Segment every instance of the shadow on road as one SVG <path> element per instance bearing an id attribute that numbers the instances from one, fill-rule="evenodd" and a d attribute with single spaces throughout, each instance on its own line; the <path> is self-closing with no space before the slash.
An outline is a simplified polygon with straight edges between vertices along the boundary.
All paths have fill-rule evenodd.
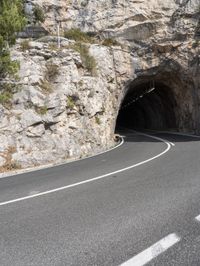
<path id="1" fill-rule="evenodd" d="M 188 142 L 200 142 L 200 135 L 199 137 L 195 135 L 193 136 L 184 135 L 187 133 L 183 133 L 176 131 L 172 131 L 168 129 L 162 130 L 164 131 L 158 130 L 159 131 L 153 130 L 142 129 L 136 128 L 138 129 L 126 128 L 119 128 L 117 129 L 116 130 L 116 134 L 118 134 L 124 136 L 126 142 L 159 142 L 161 141 L 151 138 L 147 137 L 149 136 L 140 135 L 140 133 L 147 134 L 161 138 L 162 138 L 168 141 L 176 143 L 181 142 L 179 143 Z"/>

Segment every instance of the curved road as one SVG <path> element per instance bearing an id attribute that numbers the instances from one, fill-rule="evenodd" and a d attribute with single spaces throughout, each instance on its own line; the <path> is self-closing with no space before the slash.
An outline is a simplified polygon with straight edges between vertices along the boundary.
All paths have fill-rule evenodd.
<path id="1" fill-rule="evenodd" d="M 125 136 L 125 141 L 123 145 L 109 152 L 87 159 L 56 167 L 4 178 L 0 178 L 0 266 L 69 266 L 94 266 L 99 265 L 118 266 L 161 265 L 173 266 L 177 265 L 200 266 L 200 260 L 200 191 L 200 138 L 162 133 L 154 133 L 155 138 L 131 131 L 122 132 Z"/>

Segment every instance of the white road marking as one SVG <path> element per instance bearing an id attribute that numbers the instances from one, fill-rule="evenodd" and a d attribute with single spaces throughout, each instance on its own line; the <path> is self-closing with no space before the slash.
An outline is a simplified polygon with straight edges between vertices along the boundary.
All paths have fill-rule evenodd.
<path id="1" fill-rule="evenodd" d="M 195 221 L 196 219 L 199 223 L 200 221 L 200 215 L 199 215 L 195 217 Z"/>
<path id="2" fill-rule="evenodd" d="M 143 135 L 148 137 L 151 136 L 142 132 L 138 131 L 132 129 L 124 128 L 125 129 L 138 134 L 141 135 Z M 162 138 L 162 142 L 163 141 L 170 143 L 170 145 L 174 147 L 175 145 L 175 144 L 167 140 Z M 158 133 L 160 133 L 160 131 L 150 130 L 150 131 Z M 154 139 L 161 140 L 159 137 L 154 136 Z"/>
<path id="3" fill-rule="evenodd" d="M 105 151 L 97 153 L 97 154 L 74 160 L 73 160 L 66 162 L 57 164 L 53 164 L 42 166 L 35 167 L 31 168 L 24 169 L 12 172 L 4 173 L 0 173 L 0 179 L 7 178 L 18 175 L 26 173 L 34 172 L 46 169 L 48 169 L 59 166 L 84 160 L 91 158 L 96 157 L 103 154 L 107 153 L 118 148 L 124 144 L 124 138 L 123 136 L 119 136 L 121 137 L 121 142 L 115 146 Z"/>
<path id="4" fill-rule="evenodd" d="M 170 145 L 174 147 L 175 145 L 175 144 L 165 139 L 161 139 L 164 140 L 166 142 L 170 143 Z M 147 134 L 135 131 L 132 131 L 138 133 L 141 135 L 148 136 L 146 137 L 150 136 Z M 154 135 L 154 139 L 160 140 L 160 138 L 155 136 Z"/>
<path id="5" fill-rule="evenodd" d="M 175 133 L 177 132 L 172 132 L 168 131 L 170 132 L 166 131 L 161 132 L 159 133 L 165 133 L 175 135 L 177 135 L 189 137 L 196 138 L 200 139 L 200 136 L 199 135 L 195 135 L 187 133 L 183 133 L 179 132 Z"/>
<path id="6" fill-rule="evenodd" d="M 171 144 L 167 141 L 161 138 L 145 134 L 149 137 L 160 141 L 163 142 L 167 145 L 167 147 L 164 151 L 160 153 L 155 156 L 143 161 L 136 164 L 132 165 L 128 167 L 123 168 L 110 173 L 99 176 L 86 180 L 72 184 L 57 188 L 39 193 L 36 194 L 14 199 L 13 200 L 5 201 L 0 203 L 0 206 L 2 206 L 26 200 L 42 196 L 53 193 L 64 190 L 74 187 L 84 184 L 96 181 L 113 175 L 116 174 L 132 169 L 138 166 L 142 165 L 151 161 L 162 156 L 166 153 L 171 149 Z"/>
<path id="7" fill-rule="evenodd" d="M 194 138 L 196 138 L 200 139 L 200 135 L 195 135 L 187 133 L 176 132 L 170 131 L 161 131 L 153 130 L 149 130 L 149 131 L 157 133 L 164 133 L 174 135 L 186 136 Z"/>
<path id="8" fill-rule="evenodd" d="M 142 252 L 135 256 L 131 259 L 120 265 L 123 266 L 142 266 L 146 264 L 157 257 L 159 255 L 164 252 L 171 247 L 180 241 L 180 237 L 178 237 L 175 233 L 171 233 L 173 234 L 170 234 L 153 245 Z"/>

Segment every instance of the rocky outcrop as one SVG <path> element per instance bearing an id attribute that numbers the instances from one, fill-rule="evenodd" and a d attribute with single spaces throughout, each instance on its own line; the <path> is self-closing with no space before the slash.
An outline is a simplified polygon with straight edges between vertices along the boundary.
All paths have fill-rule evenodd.
<path id="1" fill-rule="evenodd" d="M 59 23 L 61 33 L 70 28 L 77 28 L 96 36 L 101 40 L 105 38 L 116 38 L 122 45 L 114 47 L 108 47 L 97 44 L 87 44 L 90 54 L 95 60 L 97 65 L 95 75 L 84 66 L 83 58 L 73 49 L 74 43 L 66 39 L 62 38 L 61 49 L 57 49 L 55 43 L 57 38 L 53 37 L 39 42 L 30 42 L 29 50 L 22 52 L 19 44 L 12 50 L 12 56 L 20 61 L 21 66 L 18 85 L 20 89 L 13 96 L 11 110 L 0 104 L 0 113 L 1 121 L 0 126 L 0 165 L 5 164 L 5 157 L 1 156 L 8 151 L 10 146 L 16 148 L 12 150 L 12 160 L 23 166 L 28 166 L 62 161 L 66 159 L 79 158 L 105 149 L 113 145 L 113 135 L 119 110 L 125 95 L 133 94 L 137 91 L 136 99 L 143 93 L 146 84 L 153 82 L 169 92 L 170 97 L 157 95 L 153 98 L 158 102 L 154 107 L 174 103 L 173 109 L 177 128 L 181 130 L 200 132 L 200 95 L 199 91 L 200 83 L 200 64 L 199 60 L 200 30 L 200 7 L 199 0 L 136 0 L 125 1 L 121 0 L 72 0 L 66 1 L 42 0 L 28 0 L 26 6 L 27 13 L 31 16 L 33 7 L 36 3 L 43 8 L 47 19 L 42 26 L 49 32 L 55 34 Z M 147 107 L 148 113 L 155 113 L 150 102 Z M 167 102 L 167 98 L 173 98 L 172 102 Z"/>
<path id="2" fill-rule="evenodd" d="M 48 0 L 43 1 L 37 0 L 28 0 L 27 3 L 29 13 L 33 5 L 37 4 L 43 8 L 46 15 L 46 19 L 44 25 L 49 31 L 54 31 L 57 27 L 57 22 L 60 22 L 63 30 L 73 27 L 78 27 L 85 31 L 90 32 L 106 33 L 124 37 L 133 40 L 144 40 L 150 37 L 157 39 L 162 39 L 169 36 L 169 34 L 178 33 L 184 35 L 188 35 L 193 34 L 193 27 L 196 26 L 196 20 L 198 20 L 199 4 L 199 0 L 168 0 L 164 1 L 160 0 L 137 0 L 139 1 L 131 0 L 127 1 L 121 0 L 102 0 L 98 1 L 92 0 L 71 0 L 67 1 L 61 0 L 60 1 Z"/>
<path id="3" fill-rule="evenodd" d="M 12 164 L 16 165 L 14 162 L 24 167 L 43 164 L 63 162 L 67 159 L 72 159 L 84 157 L 105 150 L 114 145 L 114 140 L 113 136 L 114 130 L 113 126 L 121 95 L 121 89 L 130 75 L 131 66 L 127 67 L 130 62 L 130 55 L 122 51 L 120 47 L 110 48 L 96 44 L 91 45 L 87 44 L 90 55 L 95 59 L 95 74 L 92 75 L 84 66 L 79 53 L 73 49 L 74 42 L 63 39 L 59 50 L 49 38 L 48 42 L 29 42 L 29 46 L 27 50 L 23 52 L 20 43 L 13 48 L 12 55 L 13 59 L 19 60 L 21 67 L 19 73 L 19 80 L 17 84 L 18 90 L 13 96 L 11 102 L 12 106 L 8 108 L 1 105 L 0 114 L 1 119 L 0 136 L 1 159 L 0 165 L 4 165 L 3 156 L 11 146 L 15 148 L 12 154 Z"/>

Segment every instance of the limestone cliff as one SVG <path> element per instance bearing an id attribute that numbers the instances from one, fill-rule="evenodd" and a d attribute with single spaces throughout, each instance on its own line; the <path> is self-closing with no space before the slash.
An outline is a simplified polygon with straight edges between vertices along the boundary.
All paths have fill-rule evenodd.
<path id="1" fill-rule="evenodd" d="M 76 1 L 53 1 L 48 0 L 44 1 L 32 1 L 46 8 L 47 18 L 44 25 L 49 31 L 56 31 L 56 25 L 59 22 L 63 31 L 69 28 L 77 27 L 92 34 L 98 34 L 101 38 L 106 37 L 115 37 L 123 43 L 128 43 L 133 64 L 133 73 L 130 77 L 136 84 L 144 81 L 144 79 L 153 80 L 164 83 L 171 87 L 177 100 L 176 117 L 177 123 L 177 127 L 182 130 L 196 130 L 198 133 L 200 129 L 200 120 L 198 103 L 199 101 L 199 70 L 200 38 L 200 4 L 199 0 L 168 0 L 164 1 L 160 0 L 102 0 L 98 1 L 92 0 Z"/>
<path id="2" fill-rule="evenodd" d="M 65 39 L 62 40 L 60 50 L 51 40 L 38 42 L 34 41 L 29 43 L 29 47 L 26 51 L 22 51 L 20 42 L 16 45 L 12 51 L 12 58 L 20 61 L 19 81 L 15 83 L 16 91 L 10 101 L 0 105 L 0 116 L 1 120 L 0 127 L 0 163 L 6 168 L 14 168 L 20 166 L 24 167 L 43 164 L 63 162 L 69 159 L 79 158 L 94 154 L 114 146 L 114 138 L 113 138 L 115 119 L 119 104 L 122 89 L 130 75 L 131 63 L 129 54 L 122 51 L 120 47 L 110 48 L 96 44 L 91 45 L 87 45 L 91 56 L 95 59 L 95 73 L 91 73 L 85 67 L 79 53 L 72 49 L 74 42 L 70 42 Z"/>
<path id="3" fill-rule="evenodd" d="M 176 103 L 174 109 L 177 129 L 200 132 L 200 92 L 199 48 L 200 32 L 200 5 L 199 0 L 126 0 L 66 0 L 28 0 L 26 4 L 27 13 L 31 16 L 33 6 L 37 4 L 44 9 L 46 18 L 43 26 L 51 34 L 56 34 L 58 23 L 61 28 L 61 33 L 71 28 L 77 28 L 96 36 L 101 40 L 105 38 L 116 38 L 121 45 L 109 47 L 104 46 L 99 43 L 87 45 L 90 54 L 96 61 L 95 74 L 90 73 L 86 68 L 79 52 L 72 49 L 74 42 L 62 38 L 61 49 L 56 49 L 55 44 L 55 38 L 30 42 L 30 47 L 25 51 L 21 50 L 20 41 L 13 50 L 11 55 L 20 61 L 21 66 L 18 84 L 19 89 L 14 93 L 10 108 L 0 105 L 0 115 L 1 119 L 0 128 L 0 165 L 5 165 L 11 162 L 24 166 L 29 166 L 54 162 L 60 162 L 66 159 L 79 158 L 105 149 L 113 145 L 113 137 L 117 115 L 124 96 L 130 90 L 152 81 L 170 88 Z M 161 96 L 156 98 L 159 106 Z M 146 110 L 152 111 L 150 104 Z"/>

